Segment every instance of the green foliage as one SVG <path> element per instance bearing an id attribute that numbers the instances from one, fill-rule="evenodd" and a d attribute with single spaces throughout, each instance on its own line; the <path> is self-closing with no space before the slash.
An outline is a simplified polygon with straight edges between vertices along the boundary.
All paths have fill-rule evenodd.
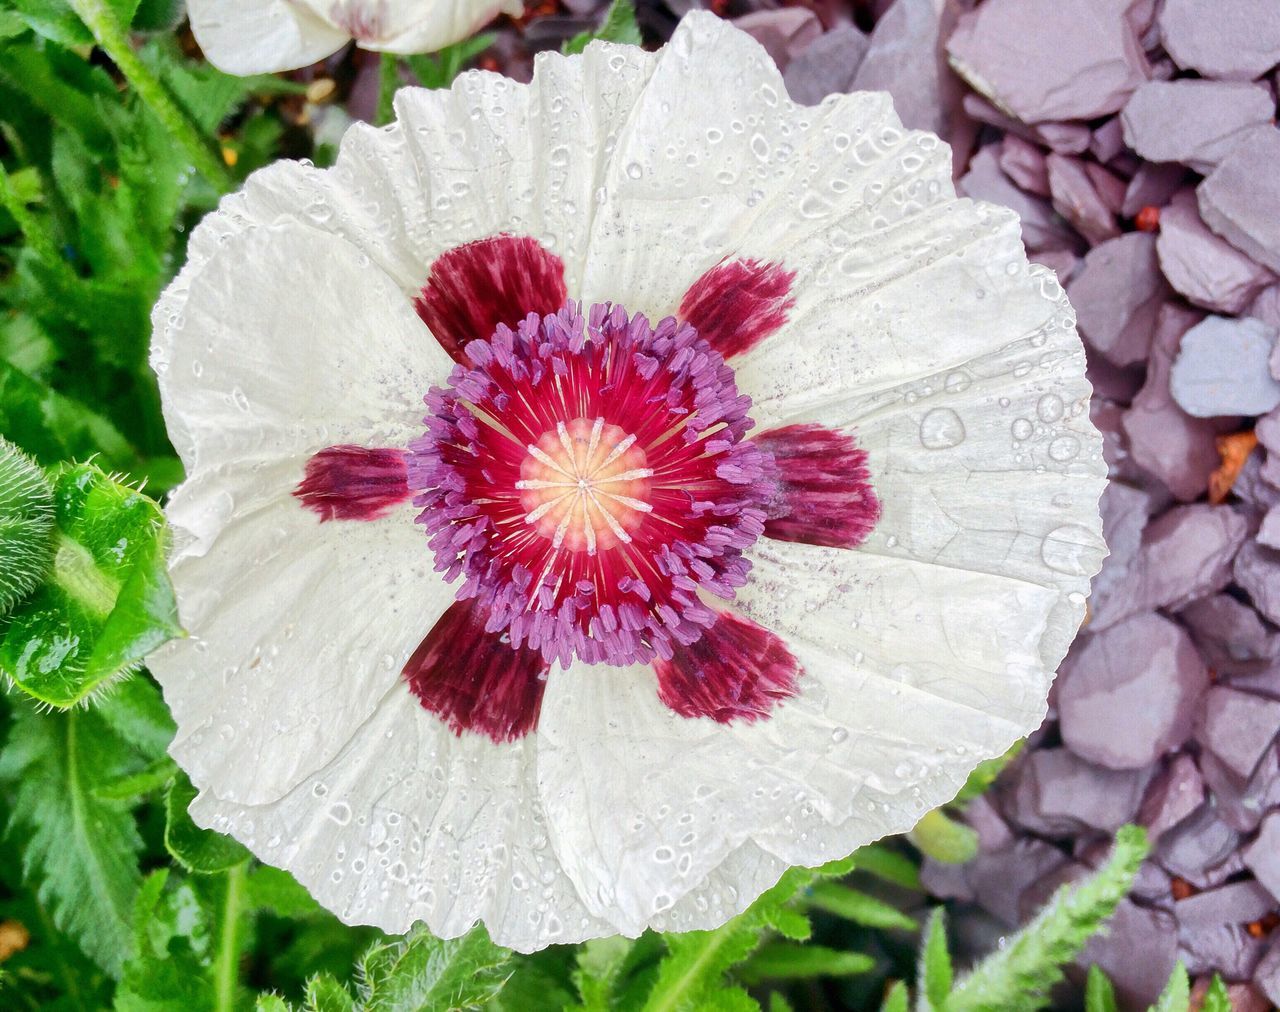
<path id="1" fill-rule="evenodd" d="M 1184 965 L 1179 962 L 1156 1003 L 1152 1008 L 1152 1012 L 1188 1012 L 1190 1005 L 1190 982 Z"/>
<path id="2" fill-rule="evenodd" d="M 1012 1010 L 1042 1008 L 1042 996 L 1061 979 L 1060 967 L 1072 959 L 1104 924 L 1127 893 L 1148 849 L 1145 832 L 1137 826 L 1126 826 L 1117 833 L 1114 850 L 1103 869 L 1076 886 L 1063 886 L 1030 924 L 956 984 L 946 1007 L 953 1012 L 999 1009 Z"/>
<path id="3" fill-rule="evenodd" d="M 118 483 L 91 464 L 61 466 L 52 474 L 56 524 L 54 565 L 46 581 L 0 621 L 0 670 L 25 692 L 55 707 L 73 705 L 103 684 L 135 668 L 149 652 L 181 632 L 165 562 L 166 535 L 159 506 L 138 491 Z"/>
<path id="4" fill-rule="evenodd" d="M 1232 1012 L 1232 1003 L 1225 984 L 1219 975 L 1215 973 L 1201 1005 L 1201 1012 Z"/>
<path id="5" fill-rule="evenodd" d="M 188 813 L 188 808 L 198 793 L 183 773 L 179 772 L 174 775 L 165 796 L 166 821 L 164 835 L 165 847 L 172 858 L 186 870 L 200 874 L 211 874 L 227 870 L 248 860 L 250 855 L 242 845 L 230 837 L 196 826 Z"/>
<path id="6" fill-rule="evenodd" d="M 1086 982 L 1085 1001 L 1085 1012 L 1119 1012 L 1113 987 L 1109 979 L 1099 967 L 1094 965 L 1089 968 Z"/>
<path id="7" fill-rule="evenodd" d="M 923 853 L 940 862 L 952 864 L 961 864 L 972 860 L 978 853 L 978 835 L 972 828 L 949 817 L 943 809 L 936 809 L 926 813 L 910 833 L 910 839 Z"/>
<path id="8" fill-rule="evenodd" d="M 38 900 L 48 908 L 55 924 L 108 973 L 118 977 L 129 944 L 132 907 L 140 882 L 137 860 L 143 843 L 127 804 L 98 797 L 95 789 L 138 765 L 137 754 L 101 716 L 92 710 L 41 714 L 28 704 L 15 703 L 8 737 L 0 761 L 0 781 L 10 799 L 9 833 L 20 834 L 24 878 L 35 887 Z"/>
<path id="9" fill-rule="evenodd" d="M 412 55 L 405 58 L 420 85 L 427 88 L 447 88 L 471 61 L 493 45 L 497 37 L 487 32 L 445 47 L 433 55 Z"/>
<path id="10" fill-rule="evenodd" d="M 52 568 L 54 553 L 53 535 L 54 531 L 53 491 L 40 468 L 16 447 L 0 436 L 0 618 L 8 613 L 16 603 L 33 591 L 44 579 Z"/>
<path id="11" fill-rule="evenodd" d="M 953 969 L 947 942 L 943 909 L 939 907 L 933 911 L 922 941 L 918 973 L 918 983 L 920 988 L 923 1008 L 944 1009 L 953 986 Z"/>
<path id="12" fill-rule="evenodd" d="M 584 32 L 575 36 L 564 44 L 561 51 L 567 54 L 579 54 L 593 41 L 603 41 L 621 44 L 642 45 L 642 39 L 635 12 L 634 0 L 613 0 L 599 28 L 594 32 Z"/>
<path id="13" fill-rule="evenodd" d="M 451 1009 L 464 1010 L 481 1008 L 498 994 L 512 970 L 512 953 L 492 943 L 482 926 L 459 938 L 442 940 L 423 930 L 414 931 L 401 940 L 374 945 L 361 959 L 357 975 L 360 1008 L 366 1012 L 396 1012 L 408 1009 Z"/>

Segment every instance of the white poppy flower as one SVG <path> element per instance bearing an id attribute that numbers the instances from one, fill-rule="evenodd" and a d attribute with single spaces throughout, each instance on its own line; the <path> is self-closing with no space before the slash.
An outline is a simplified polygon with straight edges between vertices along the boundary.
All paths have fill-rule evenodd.
<path id="1" fill-rule="evenodd" d="M 206 58 L 225 73 L 244 75 L 290 70 L 307 66 L 330 55 L 354 39 L 360 48 L 399 54 L 431 53 L 468 37 L 500 14 L 520 15 L 524 9 L 521 0 L 187 0 L 191 28 Z"/>
<path id="2" fill-rule="evenodd" d="M 419 920 L 448 937 L 483 919 L 496 941 L 521 950 L 619 932 L 713 928 L 744 908 L 790 864 L 814 865 L 911 826 L 927 809 L 951 799 L 973 767 L 1036 728 L 1103 553 L 1097 504 L 1105 473 L 1072 311 L 1050 271 L 1027 265 L 1012 212 L 954 197 L 947 149 L 931 134 L 902 130 L 886 94 L 837 95 L 816 108 L 793 106 L 771 61 L 753 40 L 708 14 L 690 14 L 660 53 L 596 43 L 578 58 L 541 54 L 532 85 L 472 72 L 447 91 L 401 90 L 392 127 L 353 126 L 331 171 L 286 161 L 258 172 L 193 234 L 188 264 L 156 307 L 154 351 L 169 427 L 190 476 L 168 507 L 179 537 L 172 570 L 190 636 L 152 661 L 180 728 L 171 751 L 200 790 L 191 815 L 289 870 L 342 919 L 400 932 Z"/>

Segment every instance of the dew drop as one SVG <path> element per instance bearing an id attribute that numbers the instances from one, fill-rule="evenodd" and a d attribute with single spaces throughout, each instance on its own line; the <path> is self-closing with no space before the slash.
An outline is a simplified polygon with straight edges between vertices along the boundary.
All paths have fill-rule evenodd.
<path id="1" fill-rule="evenodd" d="M 948 408 L 935 408 L 927 413 L 921 421 L 920 430 L 920 439 L 923 446 L 928 449 L 937 450 L 954 447 L 962 443 L 966 435 L 965 427 L 956 412 Z"/>

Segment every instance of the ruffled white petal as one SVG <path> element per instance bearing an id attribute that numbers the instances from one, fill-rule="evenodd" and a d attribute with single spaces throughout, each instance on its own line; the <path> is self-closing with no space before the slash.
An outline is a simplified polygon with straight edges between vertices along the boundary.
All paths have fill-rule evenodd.
<path id="1" fill-rule="evenodd" d="M 287 0 L 188 0 L 188 13 L 193 33 L 207 59 L 225 73 L 244 75 L 290 70 L 309 65 L 333 53 L 349 41 L 350 35 L 303 5 Z"/>
<path id="2" fill-rule="evenodd" d="M 188 0 L 188 10 L 194 34 L 208 59 L 223 72 L 243 75 L 289 70 L 307 66 L 337 51 L 354 37 L 361 48 L 404 54 L 432 52 L 466 38 L 501 13 L 517 16 L 524 10 L 520 0 Z"/>
<path id="3" fill-rule="evenodd" d="M 1039 722 L 1049 679 L 1076 628 L 1101 551 L 1096 506 L 1103 470 L 1071 314 L 1051 278 L 1028 271 L 1009 215 L 953 197 L 945 148 L 929 135 L 902 131 L 884 95 L 839 96 L 812 110 L 793 106 L 762 49 L 712 16 L 693 14 L 660 54 L 598 44 L 579 57 L 542 56 L 528 88 L 489 74 L 465 74 L 449 92 L 401 91 L 395 127 L 349 131 L 334 170 L 283 164 L 257 174 L 192 236 L 190 263 L 157 308 L 156 358 L 175 442 L 193 476 L 171 507 L 184 547 L 175 567 L 183 615 L 194 635 L 155 665 L 180 723 L 178 753 L 202 790 L 192 813 L 290 871 L 344 918 L 398 931 L 421 919 L 440 935 L 458 935 L 482 917 L 497 941 L 524 950 L 623 930 L 712 928 L 747 905 L 791 863 L 814 864 L 911 825 L 922 812 L 952 796 L 978 759 L 998 753 Z M 429 572 L 425 539 L 406 522 L 319 525 L 287 498 L 307 453 L 336 442 L 400 444 L 419 428 L 420 396 L 449 366 L 409 305 L 435 258 L 454 245 L 503 232 L 535 236 L 564 260 L 570 295 L 664 316 L 702 272 L 727 255 L 776 260 L 797 273 L 791 323 L 744 358 L 738 376 L 762 426 L 811 420 L 857 432 L 885 512 L 875 535 L 857 553 L 760 542 L 737 608 L 782 635 L 805 669 L 798 694 L 763 723 L 728 725 L 676 717 L 658 701 L 652 670 L 581 667 L 551 672 L 537 733 L 508 746 L 450 732 L 414 700 L 397 673 L 451 595 Z"/>

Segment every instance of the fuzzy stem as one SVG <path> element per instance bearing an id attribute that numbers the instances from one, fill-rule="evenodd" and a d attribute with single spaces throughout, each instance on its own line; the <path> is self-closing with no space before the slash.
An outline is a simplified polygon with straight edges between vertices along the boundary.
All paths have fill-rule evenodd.
<path id="1" fill-rule="evenodd" d="M 248 862 L 244 862 L 227 870 L 225 902 L 214 967 L 214 1007 L 217 1012 L 236 1012 L 240 949 L 238 937 L 240 917 L 244 899 Z"/>
<path id="2" fill-rule="evenodd" d="M 399 84 L 399 64 L 398 57 L 389 53 L 382 53 L 379 71 L 379 87 L 376 114 L 376 125 L 383 126 L 391 122 L 394 117 L 394 96 Z"/>
<path id="3" fill-rule="evenodd" d="M 184 148 L 194 168 L 219 192 L 228 192 L 234 185 L 234 180 L 213 143 L 201 133 L 173 98 L 162 83 L 140 58 L 131 46 L 127 30 L 107 0 L 69 0 L 70 5 L 92 33 L 99 46 L 115 64 L 143 102 L 149 107 L 176 142 Z"/>

